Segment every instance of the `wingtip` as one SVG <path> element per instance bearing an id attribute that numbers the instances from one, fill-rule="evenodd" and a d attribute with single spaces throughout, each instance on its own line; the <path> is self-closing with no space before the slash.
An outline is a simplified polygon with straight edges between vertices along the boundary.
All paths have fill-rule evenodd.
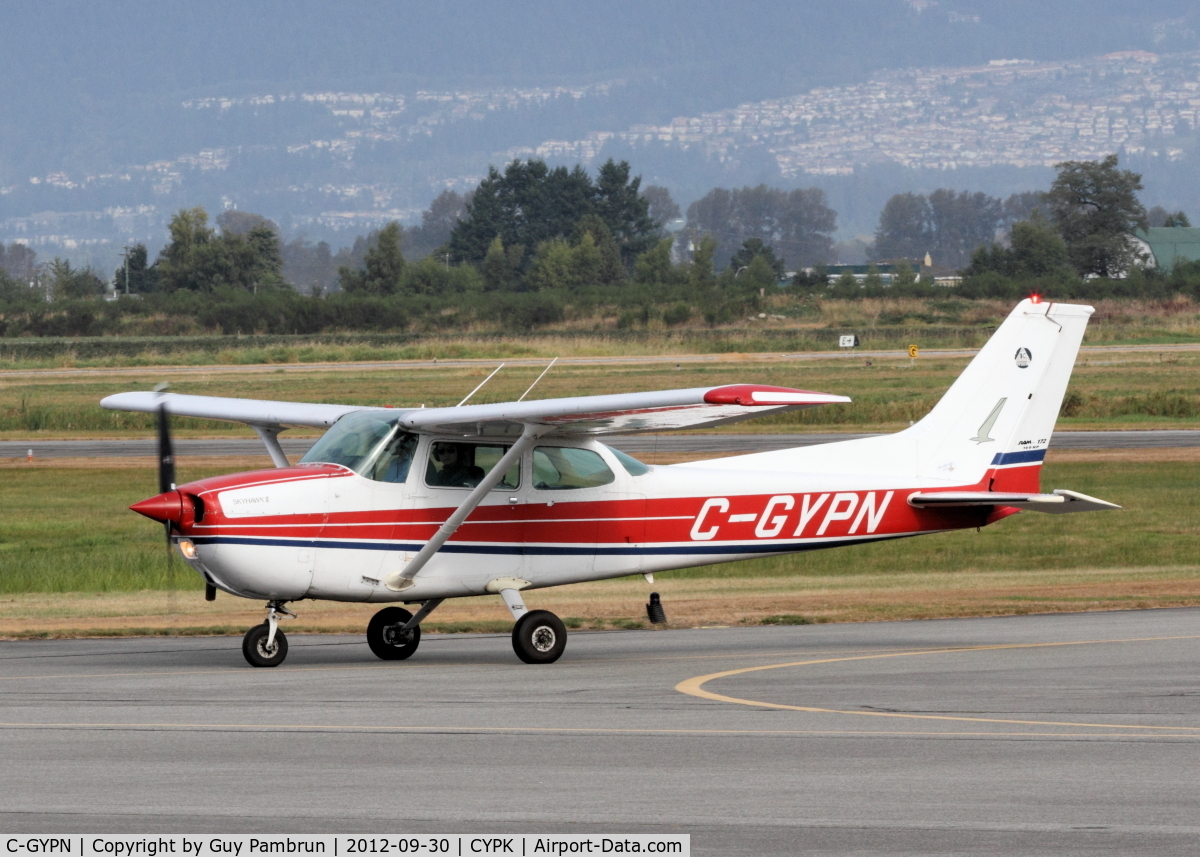
<path id="1" fill-rule="evenodd" d="M 803 390 L 765 385 L 739 384 L 712 388 L 704 394 L 704 403 L 718 405 L 738 405 L 754 407 L 813 405 L 844 403 L 851 401 L 848 397 Z"/>

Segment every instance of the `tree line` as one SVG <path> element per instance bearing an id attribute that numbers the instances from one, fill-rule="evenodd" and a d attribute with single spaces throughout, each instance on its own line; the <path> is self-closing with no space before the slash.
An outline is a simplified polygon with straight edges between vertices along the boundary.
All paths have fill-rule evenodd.
<path id="1" fill-rule="evenodd" d="M 327 243 L 282 242 L 277 224 L 255 213 L 225 210 L 211 224 L 204 208 L 181 209 L 169 223 L 170 240 L 153 262 L 142 244 L 132 248 L 111 279 L 119 295 L 127 293 L 160 313 L 189 312 L 225 332 L 264 330 L 283 332 L 330 328 L 393 329 L 419 317 L 434 326 L 501 322 L 516 327 L 538 326 L 612 305 L 623 324 L 637 324 L 656 314 L 674 324 L 698 317 L 713 325 L 736 318 L 782 290 L 852 297 L 885 289 L 878 275 L 861 282 L 848 273 L 831 283 L 823 265 L 833 259 L 836 216 L 819 189 L 716 188 L 689 206 L 681 229 L 681 210 L 664 187 L 643 187 L 626 162 L 607 161 L 592 175 L 530 159 L 494 169 L 467 195 L 448 190 L 436 197 L 417 227 L 390 223 L 334 253 Z M 915 277 L 925 254 L 962 272 L 961 296 L 1015 296 L 1032 287 L 1049 294 L 1092 289 L 1191 290 L 1191 275 L 1141 271 L 1130 231 L 1149 225 L 1187 225 L 1185 213 L 1144 209 L 1137 197 L 1141 176 L 1120 168 L 1114 156 L 1098 162 L 1064 162 L 1046 192 L 1015 194 L 1004 200 L 977 193 L 940 189 L 928 194 L 897 194 L 884 206 L 871 251 L 875 259 L 901 263 L 890 293 L 922 294 L 935 287 Z M 15 244 L 0 249 L 0 308 L 8 335 L 51 329 L 56 304 L 94 299 L 106 290 L 101 275 L 59 259 L 40 266 L 32 249 Z M 88 328 L 87 320 L 146 313 L 121 299 L 110 310 L 81 309 L 69 329 Z M 1100 287 L 1087 277 L 1123 283 Z"/>

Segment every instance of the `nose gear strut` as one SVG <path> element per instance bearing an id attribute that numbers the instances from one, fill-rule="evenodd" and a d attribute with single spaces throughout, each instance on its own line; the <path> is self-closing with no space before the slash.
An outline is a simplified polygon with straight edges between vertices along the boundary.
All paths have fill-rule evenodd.
<path id="1" fill-rule="evenodd" d="M 266 620 L 269 630 L 266 645 L 269 649 L 273 644 L 278 631 L 279 613 L 293 618 L 298 618 L 294 612 L 288 610 L 284 607 L 285 601 L 271 601 L 266 605 L 267 613 Z"/>
<path id="2" fill-rule="evenodd" d="M 256 667 L 273 667 L 282 663 L 286 656 L 288 648 L 286 636 L 278 627 L 280 614 L 296 618 L 296 614 L 284 608 L 285 601 L 273 600 L 266 605 L 267 613 L 265 622 L 250 629 L 243 638 L 243 653 L 248 663 Z"/>

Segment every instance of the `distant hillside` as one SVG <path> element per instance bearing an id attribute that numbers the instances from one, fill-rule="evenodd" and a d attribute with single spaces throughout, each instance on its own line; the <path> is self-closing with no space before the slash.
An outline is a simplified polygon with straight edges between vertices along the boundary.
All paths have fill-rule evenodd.
<path id="1" fill-rule="evenodd" d="M 853 0 L 831 5 L 770 0 L 749 5 L 703 0 L 590 4 L 527 0 L 519 4 L 455 0 L 435 4 L 378 0 L 265 0 L 251 4 L 212 0 L 201 5 L 122 0 L 102 4 L 12 0 L 0 36 L 0 240 L 24 239 L 50 250 L 114 260 L 113 248 L 130 239 L 160 243 L 166 218 L 181 206 L 238 207 L 269 215 L 290 232 L 339 240 L 392 217 L 412 219 L 444 186 L 469 186 L 492 164 L 517 154 L 539 153 L 566 161 L 618 154 L 685 203 L 718 183 L 821 183 L 853 230 L 871 222 L 873 199 L 927 173 L 935 179 L 947 165 L 900 159 L 917 173 L 896 172 L 893 158 L 860 157 L 873 167 L 861 171 L 833 128 L 807 125 L 719 127 L 703 145 L 682 150 L 670 135 L 652 134 L 654 146 L 628 136 L 640 129 L 667 129 L 678 116 L 719 124 L 740 104 L 789 103 L 816 88 L 861 87 L 878 74 L 904 68 L 985 66 L 992 60 L 1065 61 L 1120 51 L 1150 51 L 1161 55 L 1200 50 L 1200 12 L 1194 2 L 1111 0 Z M 1013 168 L 1013 158 L 992 163 L 983 190 L 1040 182 L 1044 167 Z M 841 173 L 808 170 L 804 157 L 781 158 L 781 131 L 796 154 L 823 139 Z M 1150 144 L 1140 156 L 1168 171 L 1190 154 L 1167 156 Z M 1024 115 L 1016 102 L 1002 114 L 977 112 L 979 117 Z M 955 186 L 970 181 L 958 161 Z M 868 132 L 876 120 L 859 110 Z"/>

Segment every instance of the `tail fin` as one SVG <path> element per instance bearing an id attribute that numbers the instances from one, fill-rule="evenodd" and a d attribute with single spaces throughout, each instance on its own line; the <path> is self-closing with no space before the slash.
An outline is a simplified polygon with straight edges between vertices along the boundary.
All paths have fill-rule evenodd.
<path id="1" fill-rule="evenodd" d="M 1023 301 L 1016 307 L 929 414 L 906 432 L 915 443 L 919 476 L 955 480 L 980 478 L 987 491 L 1037 491 L 1040 469 L 1092 308 L 1087 306 Z"/>

